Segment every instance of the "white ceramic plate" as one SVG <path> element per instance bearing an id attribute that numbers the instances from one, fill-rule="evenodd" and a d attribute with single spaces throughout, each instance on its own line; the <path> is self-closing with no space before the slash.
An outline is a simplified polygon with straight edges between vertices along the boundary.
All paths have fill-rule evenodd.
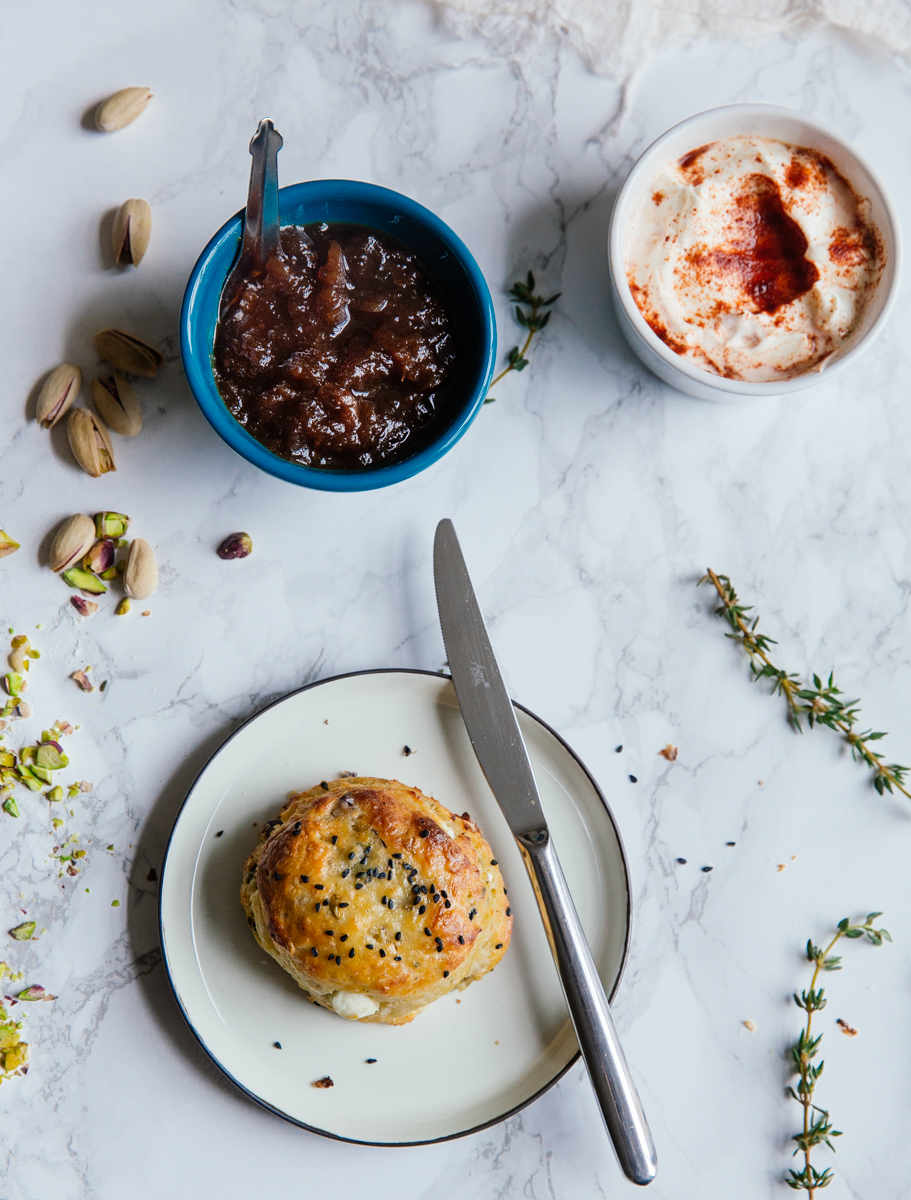
<path id="1" fill-rule="evenodd" d="M 159 903 L 164 960 L 176 998 L 195 1036 L 216 1064 L 250 1097 L 290 1121 L 335 1138 L 382 1145 L 419 1144 L 460 1136 L 504 1119 L 557 1081 L 579 1054 L 533 893 L 520 854 L 474 756 L 449 678 L 425 672 L 378 671 L 333 678 L 291 694 L 250 719 L 216 752 L 193 785 L 174 825 L 164 864 Z M 500 863 L 515 918 L 511 947 L 496 970 L 463 992 L 445 996 L 403 1028 L 347 1021 L 308 1002 L 292 979 L 257 946 L 238 898 L 244 860 L 256 843 L 260 823 L 277 815 L 287 794 L 345 772 L 399 779 L 478 821 Z M 630 922 L 628 873 L 621 842 L 606 802 L 584 767 L 554 732 L 530 713 L 516 706 L 547 818 L 606 992 L 612 996 L 624 966 Z M 327 1074 L 335 1081 L 331 1090 L 311 1086 Z"/>

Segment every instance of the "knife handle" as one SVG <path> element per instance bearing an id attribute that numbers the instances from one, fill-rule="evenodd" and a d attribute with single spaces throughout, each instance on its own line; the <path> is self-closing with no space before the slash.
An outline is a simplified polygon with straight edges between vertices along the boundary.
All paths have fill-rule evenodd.
<path id="1" fill-rule="evenodd" d="M 628 1180 L 640 1185 L 650 1184 L 658 1172 L 654 1143 L 612 1019 L 607 999 L 549 833 L 546 829 L 531 832 L 517 839 L 531 877 L 578 1040 L 608 1132 L 621 1167 Z"/>

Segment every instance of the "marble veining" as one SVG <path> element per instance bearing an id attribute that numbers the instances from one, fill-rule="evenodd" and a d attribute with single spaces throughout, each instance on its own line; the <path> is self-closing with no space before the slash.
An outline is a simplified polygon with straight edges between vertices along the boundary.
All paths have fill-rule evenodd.
<path id="1" fill-rule="evenodd" d="M 305 1134 L 251 1105 L 208 1063 L 179 1017 L 159 962 L 155 877 L 174 815 L 194 775 L 227 733 L 266 702 L 309 680 L 369 666 L 442 666 L 431 570 L 432 529 L 443 515 L 455 521 L 512 693 L 565 735 L 599 779 L 614 809 L 630 858 L 635 904 L 632 954 L 615 1007 L 662 1161 L 655 1200 L 780 1197 L 799 1109 L 785 1100 L 787 1046 L 800 1024 L 789 995 L 809 978 L 800 950 L 843 916 L 883 909 L 895 946 L 848 945 L 844 972 L 829 981 L 823 1097 L 843 1131 L 831 1196 L 897 1197 L 908 1193 L 908 854 L 911 808 L 902 798 L 878 798 L 834 736 L 790 733 L 780 704 L 755 686 L 696 582 L 706 565 L 728 573 L 762 615 L 785 666 L 835 672 L 900 762 L 911 756 L 908 605 L 911 588 L 907 287 L 877 347 L 843 373 L 805 394 L 745 408 L 709 405 L 676 394 L 645 373 L 623 344 L 608 301 L 606 239 L 611 202 L 633 158 L 672 122 L 713 104 L 753 99 L 790 105 L 834 123 L 871 160 L 908 216 L 911 89 L 907 67 L 883 49 L 828 26 L 741 42 L 704 37 L 655 49 L 630 80 L 590 73 L 572 46 L 546 37 L 508 44 L 454 31 L 418 0 L 250 0 L 71 5 L 54 0 L 6 13 L 0 82 L 7 240 L 0 342 L 6 382 L 0 461 L 0 522 L 24 547 L 0 564 L 0 616 L 43 651 L 32 672 L 30 737 L 60 716 L 77 725 L 67 777 L 93 781 L 56 833 L 40 796 L 22 796 L 20 820 L 0 817 L 5 929 L 33 916 L 46 934 L 0 955 L 60 998 L 27 1011 L 31 1071 L 0 1089 L 6 1156 L 0 1175 L 1 1200 L 63 1200 L 331 1191 L 354 1173 L 378 1200 L 599 1198 L 626 1195 L 581 1067 L 517 1118 L 465 1140 L 406 1151 L 343 1146 Z M 386 492 L 346 496 L 300 491 L 255 472 L 224 447 L 194 408 L 177 362 L 175 330 L 182 289 L 200 247 L 245 198 L 249 135 L 267 114 L 283 133 L 282 180 L 353 176 L 400 189 L 438 212 L 471 247 L 495 292 L 503 354 L 518 337 L 504 289 L 531 266 L 561 301 L 526 373 L 506 379 L 460 445 L 431 471 Z M 134 328 L 167 352 L 159 380 L 139 384 L 146 428 L 132 443 L 118 438 L 118 473 L 93 481 L 71 464 L 61 430 L 50 436 L 27 420 L 42 374 L 66 358 L 94 371 L 91 336 L 104 323 Z M 161 589 L 127 618 L 78 618 L 44 564 L 48 532 L 72 510 L 127 510 L 161 561 Z M 148 198 L 155 217 L 149 253 L 136 273 L 111 269 L 98 227 L 128 195 Z M 128 84 L 149 84 L 156 96 L 142 120 L 112 138 L 91 133 L 83 117 L 100 97 Z M 59 876 L 51 849 L 73 832 L 88 851 L 79 877 Z M 235 528 L 252 533 L 254 555 L 224 564 L 213 548 Z M 67 675 L 90 663 L 106 691 L 81 694 Z M 681 747 L 673 765 L 657 755 L 668 740 Z M 837 1016 L 861 1031 L 853 1040 L 836 1033 Z"/>

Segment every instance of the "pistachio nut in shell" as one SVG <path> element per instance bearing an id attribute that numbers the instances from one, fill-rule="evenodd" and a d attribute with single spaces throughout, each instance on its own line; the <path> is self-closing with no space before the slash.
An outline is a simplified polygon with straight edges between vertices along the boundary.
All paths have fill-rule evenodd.
<path id="1" fill-rule="evenodd" d="M 52 428 L 70 408 L 80 391 L 82 382 L 82 374 L 80 368 L 74 364 L 64 363 L 51 372 L 40 390 L 36 404 L 36 419 L 46 429 Z"/>
<path id="2" fill-rule="evenodd" d="M 153 347 L 139 338 L 124 331 L 112 328 L 105 328 L 95 335 L 94 342 L 97 354 L 117 370 L 130 374 L 154 377 L 164 361 L 163 356 Z"/>
<path id="3" fill-rule="evenodd" d="M 95 127 L 102 132 L 111 132 L 119 130 L 130 124 L 142 113 L 154 94 L 148 87 L 134 87 L 123 88 L 100 103 L 95 112 Z"/>
<path id="4" fill-rule="evenodd" d="M 56 573 L 76 564 L 91 548 L 95 540 L 95 524 L 85 513 L 78 513 L 66 519 L 57 531 L 51 544 L 49 555 L 50 567 Z"/>
<path id="5" fill-rule="evenodd" d="M 112 444 L 108 430 L 102 421 L 85 408 L 73 409 L 68 420 L 67 429 L 70 446 L 78 464 L 94 478 L 115 469 Z"/>
<path id="6" fill-rule="evenodd" d="M 135 538 L 131 543 L 128 551 L 123 579 L 124 588 L 128 596 L 133 599 L 145 599 L 154 592 L 158 583 L 158 566 L 151 547 L 143 538 Z"/>
<path id="7" fill-rule="evenodd" d="M 15 552 L 21 545 L 13 539 L 4 531 L 0 528 L 0 559 Z"/>
<path id="8" fill-rule="evenodd" d="M 138 266 L 144 255 L 148 246 L 151 230 L 151 209 L 147 201 L 137 198 L 132 198 L 125 201 L 116 212 L 112 227 L 112 246 L 115 265 L 126 263 Z"/>
<path id="9" fill-rule="evenodd" d="M 138 399 L 132 386 L 120 372 L 115 371 L 95 378 L 92 383 L 92 394 L 94 403 L 100 415 L 110 429 L 124 436 L 134 436 L 141 430 L 143 419 Z"/>

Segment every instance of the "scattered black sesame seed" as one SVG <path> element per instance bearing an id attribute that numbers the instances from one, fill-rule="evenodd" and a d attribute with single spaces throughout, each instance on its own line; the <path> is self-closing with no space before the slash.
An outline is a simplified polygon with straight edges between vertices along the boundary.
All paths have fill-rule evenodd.
<path id="1" fill-rule="evenodd" d="M 426 905 L 422 905 L 418 908 L 419 915 L 423 915 L 426 911 Z"/>
<path id="2" fill-rule="evenodd" d="M 397 931 L 395 935 L 395 939 L 396 941 L 400 941 L 402 940 L 402 936 L 401 931 Z"/>
<path id="3" fill-rule="evenodd" d="M 506 915 L 507 917 L 511 916 L 511 907 L 507 907 L 506 910 Z"/>
<path id="4" fill-rule="evenodd" d="M 302 828 L 302 823 L 298 820 L 292 830 L 292 834 L 296 835 L 300 833 Z"/>
<path id="5" fill-rule="evenodd" d="M 370 1058 L 364 1061 L 368 1064 L 374 1064 L 378 1061 L 374 1058 Z"/>
<path id="6" fill-rule="evenodd" d="M 425 935 L 429 937 L 432 936 L 431 931 L 428 927 L 425 927 L 423 931 Z"/>
<path id="7" fill-rule="evenodd" d="M 392 870 L 388 870 L 390 871 L 387 871 L 385 876 L 387 880 L 392 880 Z"/>
<path id="8" fill-rule="evenodd" d="M 447 892 L 443 889 L 439 889 L 440 893 L 444 898 L 444 899 L 448 898 Z"/>
<path id="9" fill-rule="evenodd" d="M 355 954 L 355 950 L 353 948 L 349 950 L 348 958 L 353 958 Z"/>
<path id="10" fill-rule="evenodd" d="M 504 885 L 503 891 L 505 896 L 508 896 L 508 890 L 507 890 Z"/>
<path id="11" fill-rule="evenodd" d="M 340 956 L 336 956 L 335 959 L 337 965 L 341 965 L 341 960 Z"/>
<path id="12" fill-rule="evenodd" d="M 366 945 L 366 949 L 371 950 L 374 948 L 374 944 L 367 943 Z"/>
<path id="13" fill-rule="evenodd" d="M 615 747 L 615 753 L 619 753 L 623 751 L 623 746 L 622 744 Z"/>
<path id="14" fill-rule="evenodd" d="M 380 957 L 385 958 L 386 954 L 385 950 L 381 948 L 379 951 Z"/>
<path id="15" fill-rule="evenodd" d="M 725 844 L 729 847 L 733 847 L 737 844 L 736 843 L 732 841 L 730 841 Z"/>
<path id="16" fill-rule="evenodd" d="M 397 955 L 395 956 L 394 957 L 394 961 L 398 962 L 402 961 L 401 956 Z"/>
<path id="17" fill-rule="evenodd" d="M 503 945 L 502 943 L 498 943 L 495 945 L 495 949 L 500 949 L 504 946 Z"/>
<path id="18" fill-rule="evenodd" d="M 338 907 L 340 908 L 344 908 L 349 906 L 349 902 L 339 902 Z"/>
<path id="19" fill-rule="evenodd" d="M 323 790 L 329 790 L 329 786 L 327 782 L 322 780 L 320 785 Z"/>
<path id="20" fill-rule="evenodd" d="M 498 865 L 498 860 L 494 859 L 495 860 L 491 860 L 491 865 L 495 865 L 494 866 Z"/>
<path id="21" fill-rule="evenodd" d="M 348 940 L 348 936 L 347 934 L 343 934 L 343 936 L 342 934 L 339 941 L 344 942 Z"/>
<path id="22" fill-rule="evenodd" d="M 315 884 L 314 886 L 316 890 L 324 890 L 324 885 L 320 884 Z"/>
<path id="23" fill-rule="evenodd" d="M 394 909 L 395 905 L 394 899 L 390 899 L 388 903 L 388 907 L 390 910 Z"/>
<path id="24" fill-rule="evenodd" d="M 281 872 L 275 871 L 273 875 L 274 879 L 279 881 L 283 880 L 283 875 Z"/>
<path id="25" fill-rule="evenodd" d="M 450 900 L 446 899 L 444 903 L 445 908 L 447 909 L 451 908 L 451 904 Z"/>
<path id="26" fill-rule="evenodd" d="M 631 774 L 630 773 L 629 778 L 630 782 L 634 783 L 638 783 L 637 777 Z"/>
<path id="27" fill-rule="evenodd" d="M 388 868 L 393 866 L 393 862 L 392 858 L 387 860 L 387 864 Z"/>
<path id="28" fill-rule="evenodd" d="M 477 911 L 476 909 L 472 909 L 469 913 L 469 920 L 473 920 L 474 916 L 475 916 Z"/>
<path id="29" fill-rule="evenodd" d="M 333 835 L 331 839 L 331 841 L 332 845 L 336 845 L 338 841 L 338 837 L 337 835 Z"/>
<path id="30" fill-rule="evenodd" d="M 401 860 L 403 858 L 403 854 L 401 853 L 394 853 L 392 857 L 397 860 Z"/>
<path id="31" fill-rule="evenodd" d="M 465 944 L 465 940 L 463 935 L 459 935 L 458 939 L 459 943 L 463 945 Z M 426 931 L 424 932 L 428 932 L 430 931 Z"/>
<path id="32" fill-rule="evenodd" d="M 428 889 L 426 885 L 419 885 L 420 892 L 424 895 L 428 895 Z"/>
<path id="33" fill-rule="evenodd" d="M 356 885 L 355 883 L 355 890 L 360 890 L 365 886 L 361 883 L 357 883 Z"/>
<path id="34" fill-rule="evenodd" d="M 353 851 L 349 853 L 348 858 L 350 860 L 354 859 L 355 855 L 355 851 L 354 853 Z"/>
<path id="35" fill-rule="evenodd" d="M 406 744 L 403 748 L 403 753 L 405 756 L 409 756 L 415 752 Z"/>
<path id="36" fill-rule="evenodd" d="M 278 1049 L 282 1049 L 281 1043 L 277 1041 L 273 1043 L 273 1046 Z"/>
<path id="37" fill-rule="evenodd" d="M 316 911 L 319 912 L 321 908 L 321 903 L 322 902 L 318 901 L 315 906 Z"/>
<path id="38" fill-rule="evenodd" d="M 334 930 L 325 930 L 324 932 L 326 936 L 334 936 Z"/>
<path id="39" fill-rule="evenodd" d="M 710 872 L 714 869 L 712 865 L 708 865 L 701 868 L 702 872 L 706 873 Z"/>
<path id="40" fill-rule="evenodd" d="M 448 970 L 444 970 L 443 973 L 443 977 L 446 978 L 450 975 Z"/>
<path id="41" fill-rule="evenodd" d="M 309 876 L 303 875 L 300 876 L 300 881 L 303 883 L 308 883 L 309 881 Z"/>
<path id="42" fill-rule="evenodd" d="M 687 861 L 685 858 L 677 858 L 677 863 L 681 865 L 686 865 Z"/>
<path id="43" fill-rule="evenodd" d="M 224 830 L 219 830 L 221 831 L 216 832 L 215 837 L 219 837 L 223 836 Z"/>
<path id="44" fill-rule="evenodd" d="M 341 874 L 341 878 L 346 878 L 350 873 L 350 869 L 346 868 Z"/>
<path id="45" fill-rule="evenodd" d="M 419 836 L 422 838 L 426 838 L 429 834 L 429 830 L 420 830 Z"/>
<path id="46" fill-rule="evenodd" d="M 317 957 L 318 957 L 318 951 L 315 947 L 311 947 L 311 952 L 312 956 Z"/>
<path id="47" fill-rule="evenodd" d="M 388 897 L 384 894 L 381 899 L 381 903 L 385 906 L 388 902 Z"/>

